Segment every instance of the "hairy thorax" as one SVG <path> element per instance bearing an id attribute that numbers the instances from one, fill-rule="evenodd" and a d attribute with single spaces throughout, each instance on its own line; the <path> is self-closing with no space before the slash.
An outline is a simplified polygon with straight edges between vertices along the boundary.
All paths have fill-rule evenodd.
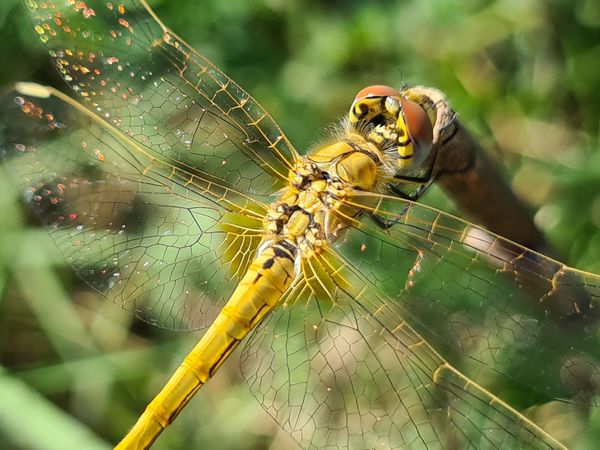
<path id="1" fill-rule="evenodd" d="M 300 159 L 288 176 L 289 185 L 280 194 L 279 198 L 271 205 L 266 220 L 266 229 L 269 242 L 284 239 L 296 245 L 301 253 L 317 252 L 327 242 L 332 242 L 358 213 L 356 209 L 349 206 L 347 199 L 354 189 L 373 190 L 378 182 L 378 172 L 382 162 L 381 157 L 376 147 L 357 135 L 318 148 L 308 156 Z"/>

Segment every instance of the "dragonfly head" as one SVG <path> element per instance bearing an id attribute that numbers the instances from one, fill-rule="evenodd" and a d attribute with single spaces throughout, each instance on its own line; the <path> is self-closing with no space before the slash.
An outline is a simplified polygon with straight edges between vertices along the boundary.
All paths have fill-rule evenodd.
<path id="1" fill-rule="evenodd" d="M 433 128 L 430 120 L 426 112 L 421 106 L 402 95 L 400 91 L 389 86 L 375 85 L 363 89 L 356 95 L 349 112 L 350 123 L 368 140 L 374 143 L 387 153 L 390 146 L 395 152 L 396 163 L 402 171 L 416 168 L 423 163 L 431 149 L 433 141 Z"/>

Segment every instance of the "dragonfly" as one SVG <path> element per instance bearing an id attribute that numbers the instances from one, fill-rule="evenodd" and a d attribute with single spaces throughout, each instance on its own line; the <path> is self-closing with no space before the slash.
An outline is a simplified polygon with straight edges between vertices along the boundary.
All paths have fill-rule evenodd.
<path id="1" fill-rule="evenodd" d="M 600 288 L 599 276 L 574 269 L 417 201 L 433 180 L 429 175 L 446 124 L 439 126 L 436 106 L 422 89 L 374 85 L 359 91 L 341 123 L 320 144 L 301 155 L 263 107 L 243 89 L 166 27 L 144 1 L 100 2 L 26 0 L 37 34 L 78 101 L 54 88 L 18 82 L 1 102 L 3 162 L 20 184 L 24 202 L 35 211 L 78 276 L 91 287 L 146 322 L 172 330 L 206 330 L 195 347 L 116 448 L 149 448 L 203 385 L 211 379 L 241 341 L 246 341 L 241 356 L 242 374 L 259 403 L 302 448 L 566 448 L 566 444 L 493 392 L 490 386 L 506 383 L 519 385 L 539 401 L 595 406 L 593 378 L 598 376 L 598 349 L 589 344 Z"/>

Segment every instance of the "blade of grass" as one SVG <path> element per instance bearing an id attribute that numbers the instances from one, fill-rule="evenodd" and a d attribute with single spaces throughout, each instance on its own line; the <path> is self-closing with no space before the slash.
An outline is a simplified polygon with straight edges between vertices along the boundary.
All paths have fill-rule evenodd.
<path id="1" fill-rule="evenodd" d="M 83 424 L 65 413 L 19 379 L 7 374 L 4 368 L 0 367 L 0 420 L 0 428 L 9 440 L 21 448 L 47 450 L 67 450 L 71 449 L 104 450 L 112 448 L 110 444 L 100 439 Z"/>

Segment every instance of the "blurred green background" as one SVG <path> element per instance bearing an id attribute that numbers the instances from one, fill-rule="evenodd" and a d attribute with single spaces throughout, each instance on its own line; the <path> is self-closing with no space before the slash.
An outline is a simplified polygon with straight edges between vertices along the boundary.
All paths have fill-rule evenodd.
<path id="1" fill-rule="evenodd" d="M 496 0 L 387 1 L 247 0 L 210 1 L 168 0 L 150 2 L 164 22 L 244 87 L 268 109 L 301 152 L 322 136 L 324 127 L 344 114 L 355 93 L 367 84 L 425 84 L 445 91 L 463 123 L 471 129 L 502 167 L 515 190 L 530 204 L 536 220 L 569 265 L 600 273 L 600 88 L 600 3 L 593 0 Z M 19 204 L 17 192 L 0 167 L 0 365 L 0 449 L 107 448 L 123 434 L 198 336 L 172 333 L 149 328 L 91 293 L 76 279 L 45 233 Z M 282 449 L 295 447 L 264 412 L 243 385 L 233 357 L 157 443 L 155 448 Z M 16 80 L 30 80 L 65 88 L 35 36 L 23 6 L 16 0 L 0 1 L 0 86 Z M 442 209 L 462 214 L 443 193 L 435 189 L 423 200 Z"/>

